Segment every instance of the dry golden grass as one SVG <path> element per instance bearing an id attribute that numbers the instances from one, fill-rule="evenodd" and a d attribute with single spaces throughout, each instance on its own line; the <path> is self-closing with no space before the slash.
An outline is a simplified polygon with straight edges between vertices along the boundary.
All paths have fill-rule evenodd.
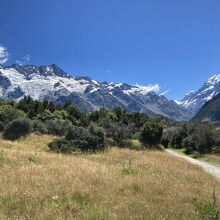
<path id="1" fill-rule="evenodd" d="M 47 136 L 38 137 L 33 135 L 25 139 L 15 142 L 0 140 L 0 219 L 108 219 L 188 219 L 200 219 L 195 203 L 195 198 L 199 202 L 207 202 L 211 200 L 213 189 L 215 186 L 218 200 L 219 199 L 220 185 L 215 179 L 198 168 L 180 159 L 175 158 L 164 152 L 145 151 L 135 151 L 123 150 L 115 148 L 105 153 L 89 155 L 66 156 L 48 152 L 47 143 L 55 137 Z"/>

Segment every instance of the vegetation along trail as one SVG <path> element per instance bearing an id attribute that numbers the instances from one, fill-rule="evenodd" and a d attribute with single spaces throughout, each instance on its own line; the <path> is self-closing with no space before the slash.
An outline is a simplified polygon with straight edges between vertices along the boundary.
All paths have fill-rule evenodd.
<path id="1" fill-rule="evenodd" d="M 220 180 L 220 168 L 214 165 L 212 165 L 206 162 L 200 161 L 196 159 L 191 158 L 187 156 L 182 155 L 173 151 L 173 150 L 166 149 L 166 153 L 167 152 L 172 155 L 176 157 L 182 158 L 186 160 L 195 165 L 202 167 L 206 172 L 211 174 Z"/>

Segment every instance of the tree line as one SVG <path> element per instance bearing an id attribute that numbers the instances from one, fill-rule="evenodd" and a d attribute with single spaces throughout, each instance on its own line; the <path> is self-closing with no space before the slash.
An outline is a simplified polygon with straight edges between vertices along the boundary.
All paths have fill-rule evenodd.
<path id="1" fill-rule="evenodd" d="M 210 122 L 203 123 L 199 122 L 193 122 L 189 123 L 186 123 L 164 129 L 162 140 L 162 144 L 166 147 L 170 147 L 176 149 L 184 148 L 186 150 L 184 150 L 186 154 L 192 154 L 195 152 L 202 154 L 209 153 L 220 153 L 220 135 L 219 124 L 215 125 L 217 124 Z"/>
<path id="2" fill-rule="evenodd" d="M 0 101 L 0 130 L 2 133 L 2 137 L 13 141 L 19 138 L 24 137 L 33 132 L 40 135 L 45 134 L 49 134 L 62 137 L 48 144 L 50 149 L 57 152 L 68 153 L 105 151 L 109 146 L 128 147 L 134 147 L 132 144 L 131 139 L 139 139 L 143 144 L 143 148 L 150 148 L 159 145 L 162 137 L 163 127 L 159 122 L 159 118 L 157 117 L 153 120 L 146 115 L 141 113 L 128 112 L 120 108 L 117 108 L 110 110 L 103 108 L 90 113 L 81 112 L 72 102 L 68 100 L 62 105 L 57 106 L 46 100 L 41 101 L 35 100 L 28 96 L 17 102 L 13 101 Z"/>
<path id="3" fill-rule="evenodd" d="M 184 148 L 186 153 L 198 152 L 202 154 L 212 152 L 216 153 L 220 152 L 220 132 L 218 123 L 201 123 L 197 122 L 185 123 L 174 122 L 162 116 L 158 116 L 150 117 L 145 114 L 134 112 L 130 112 L 117 108 L 110 110 L 103 108 L 90 113 L 81 112 L 69 99 L 62 105 L 57 106 L 46 100 L 41 101 L 37 100 L 33 100 L 29 95 L 18 102 L 12 101 L 0 101 L 0 132 L 2 132 L 2 137 L 13 141 L 19 138 L 24 137 L 31 133 L 40 135 L 47 134 L 61 136 L 49 144 L 49 148 L 55 152 L 70 153 L 103 151 L 112 146 L 135 149 L 137 148 L 131 140 L 138 139 L 141 143 L 141 149 L 152 148 L 161 148 L 161 143 L 163 147 L 180 148 Z"/>

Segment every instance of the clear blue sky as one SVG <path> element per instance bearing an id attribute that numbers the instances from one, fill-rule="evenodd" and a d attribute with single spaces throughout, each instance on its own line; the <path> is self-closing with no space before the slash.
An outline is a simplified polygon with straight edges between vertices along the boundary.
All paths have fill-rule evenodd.
<path id="1" fill-rule="evenodd" d="M 169 90 L 166 96 L 173 99 L 181 99 L 189 90 L 196 89 L 210 76 L 220 71 L 220 0 L 215 0 L 0 0 L 0 44 L 7 49 L 9 56 L 6 65 L 11 63 L 28 61 L 30 63 L 38 65 L 56 63 L 69 73 L 80 75 L 87 75 L 99 81 L 125 82 L 131 84 L 152 85 L 159 84 L 162 92 Z"/>

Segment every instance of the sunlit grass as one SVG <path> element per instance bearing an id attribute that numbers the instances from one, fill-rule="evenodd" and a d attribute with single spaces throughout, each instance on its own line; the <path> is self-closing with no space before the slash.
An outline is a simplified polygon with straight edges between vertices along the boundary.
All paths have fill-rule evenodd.
<path id="1" fill-rule="evenodd" d="M 14 142 L 0 140 L 0 219 L 133 219 L 201 219 L 195 205 L 195 199 L 199 202 L 211 201 L 213 188 L 216 188 L 217 199 L 219 199 L 220 185 L 213 177 L 203 172 L 200 168 L 196 167 L 185 161 L 171 156 L 165 152 L 149 151 L 139 151 L 114 148 L 104 153 L 68 156 L 49 152 L 47 147 L 47 143 L 55 138 L 51 136 L 35 136 L 33 135 L 25 139 Z"/>

